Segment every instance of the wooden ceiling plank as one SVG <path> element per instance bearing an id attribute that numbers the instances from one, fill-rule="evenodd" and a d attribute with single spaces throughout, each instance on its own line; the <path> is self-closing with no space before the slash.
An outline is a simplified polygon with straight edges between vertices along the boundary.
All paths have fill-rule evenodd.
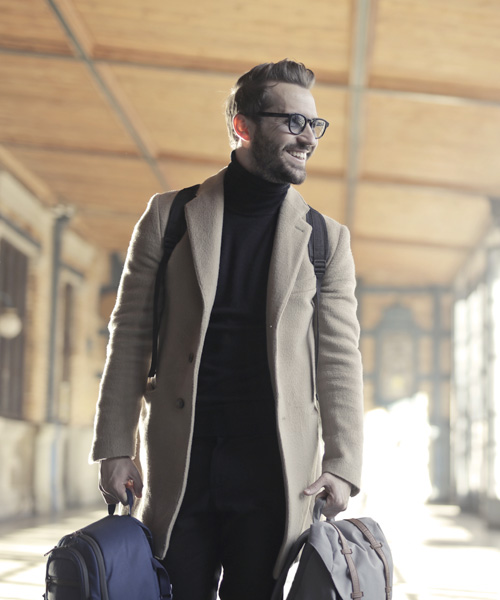
<path id="1" fill-rule="evenodd" d="M 290 4 L 288 0 L 269 0 L 266 5 L 265 16 L 250 3 L 229 3 L 225 0 L 214 0 L 208 4 L 190 0 L 180 3 L 166 3 L 162 0 L 123 0 L 116 2 L 109 0 L 99 3 L 89 0 L 76 0 L 75 5 L 84 17 L 96 40 L 93 58 L 98 59 L 122 59 L 132 55 L 134 61 L 160 64 L 165 61 L 191 67 L 200 65 L 204 68 L 215 62 L 226 72 L 240 74 L 260 62 L 279 60 L 287 56 L 302 61 L 319 75 L 323 73 L 331 80 L 347 82 L 349 67 L 348 43 L 350 12 L 353 0 L 311 0 L 311 2 Z M 313 27 L 307 27 L 312 15 L 316 15 Z"/>
<path id="2" fill-rule="evenodd" d="M 140 132 L 136 130 L 134 126 L 126 112 L 100 75 L 91 57 L 86 51 L 84 44 L 78 39 L 77 34 L 71 27 L 71 25 L 66 19 L 66 15 L 60 10 L 56 0 L 47 0 L 53 9 L 56 15 L 71 41 L 89 70 L 95 82 L 120 120 L 137 147 L 140 153 L 160 183 L 164 186 L 166 186 L 162 173 L 154 157 L 149 151 L 147 145 L 141 137 Z"/>
<path id="3" fill-rule="evenodd" d="M 420 240 L 416 243 L 415 240 L 404 240 L 400 238 L 399 239 L 395 237 L 391 239 L 386 237 L 379 237 L 367 235 L 361 235 L 357 234 L 353 237 L 356 241 L 382 245 L 389 243 L 393 244 L 395 248 L 402 247 L 400 248 L 406 247 L 415 248 L 416 244 L 420 248 L 434 249 L 439 250 L 447 250 L 461 252 L 465 252 L 470 251 L 472 245 L 466 244 L 460 244 L 440 243 Z"/>
<path id="4" fill-rule="evenodd" d="M 94 244 L 105 251 L 112 252 L 118 252 L 124 254 L 126 252 L 137 217 L 129 215 L 118 220 L 114 217 L 107 218 L 101 215 L 87 215 L 83 217 L 81 214 L 77 214 L 70 223 L 71 229 L 80 235 L 89 242 Z"/>
<path id="5" fill-rule="evenodd" d="M 388 184 L 382 186 L 361 182 L 358 188 L 356 226 L 353 232 L 354 239 L 359 240 L 383 241 L 406 245 L 419 245 L 423 247 L 438 247 L 460 250 L 472 249 L 482 240 L 491 226 L 491 213 L 488 198 L 480 195 L 475 196 L 434 189 L 412 188 Z"/>
<path id="6" fill-rule="evenodd" d="M 424 247 L 419 244 L 409 245 L 402 245 L 392 242 L 374 242 L 362 240 L 353 240 L 353 251 L 358 277 L 364 285 L 419 286 L 450 285 L 470 251 L 451 250 L 446 248 L 430 248 Z"/>
<path id="7" fill-rule="evenodd" d="M 392 97 L 396 98 L 400 97 L 409 101 L 422 102 L 430 104 L 443 104 L 459 106 L 485 106 L 500 107 L 500 99 L 475 97 L 464 95 L 445 94 L 440 92 L 426 91 L 417 91 L 409 89 L 403 89 L 396 86 L 391 89 L 372 87 L 370 86 L 368 90 L 371 96 L 384 96 L 390 99 Z"/>
<path id="8" fill-rule="evenodd" d="M 82 62 L 57 59 L 34 58 L 15 55 L 10 55 L 0 60 L 0 142 L 40 146 L 51 148 L 58 147 L 91 151 L 101 149 L 108 152 L 135 154 L 135 147 L 123 127 L 101 95 Z"/>
<path id="9" fill-rule="evenodd" d="M 45 0 L 57 14 L 61 15 L 63 24 L 67 24 L 67 32 L 70 42 L 73 46 L 78 56 L 82 49 L 87 56 L 92 54 L 95 42 L 91 33 L 84 21 L 76 9 L 72 0 Z"/>
<path id="10" fill-rule="evenodd" d="M 478 182 L 466 183 L 462 181 L 444 181 L 440 179 L 431 178 L 427 176 L 420 178 L 413 176 L 408 176 L 395 173 L 393 175 L 385 173 L 363 173 L 360 177 L 360 181 L 364 183 L 383 185 L 394 185 L 417 189 L 426 189 L 445 190 L 473 196 L 479 195 L 490 196 L 496 196 L 500 195 L 500 191 L 496 186 L 484 185 Z"/>
<path id="11" fill-rule="evenodd" d="M 7 147 L 14 157 L 25 165 L 49 187 L 57 197 L 66 204 L 70 204 L 78 208 L 104 208 L 121 213 L 135 214 L 137 218 L 144 209 L 149 198 L 156 192 L 163 191 L 145 162 L 139 158 L 113 157 L 105 157 L 88 154 L 71 153 Z"/>
<path id="12" fill-rule="evenodd" d="M 0 144 L 0 164 L 15 177 L 42 202 L 50 206 L 56 205 L 58 201 L 56 196 L 48 185 L 39 177 L 29 170 L 22 160 L 17 159 L 8 149 Z"/>
<path id="13" fill-rule="evenodd" d="M 104 83 L 120 106 L 132 126 L 139 136 L 146 150 L 148 156 L 153 157 L 158 157 L 159 149 L 144 124 L 139 114 L 133 105 L 129 97 L 123 90 L 109 65 L 98 65 L 97 69 Z"/>
<path id="14" fill-rule="evenodd" d="M 480 190 L 489 194 L 499 193 L 500 187 L 500 165 L 498 153 L 498 141 L 500 134 L 500 109 L 496 106 L 443 102 L 432 103 L 393 97 L 389 98 L 369 93 L 366 104 L 367 108 L 365 136 L 361 175 L 374 179 L 381 176 L 395 180 L 418 181 L 423 184 L 438 184 L 444 187 Z"/>
<path id="15" fill-rule="evenodd" d="M 308 170 L 308 174 L 304 183 L 296 187 L 297 191 L 301 194 L 307 203 L 315 208 L 322 213 L 332 218 L 341 223 L 345 223 L 346 218 L 345 211 L 345 180 L 342 178 L 336 178 L 329 176 L 319 175 L 312 173 Z"/>
<path id="16" fill-rule="evenodd" d="M 370 72 L 370 86 L 435 92 L 447 95 L 467 96 L 500 99 L 500 65 L 498 59 L 500 48 L 500 3 L 493 1 L 450 0 L 378 0 L 379 5 L 374 56 Z"/>
<path id="17" fill-rule="evenodd" d="M 371 81 L 367 89 L 371 94 L 400 97 L 429 102 L 459 102 L 464 104 L 479 105 L 500 106 L 500 96 L 482 95 L 473 94 L 470 89 L 458 86 L 453 91 L 450 87 L 435 89 L 432 85 L 424 87 L 406 85 L 402 79 L 394 79 L 390 84 L 376 85 Z M 176 56 L 160 64 L 149 62 L 136 62 L 133 57 L 124 57 L 120 59 L 93 57 L 92 61 L 95 66 L 142 68 L 161 71 L 172 71 L 182 73 L 197 73 L 201 75 L 213 74 L 218 75 L 232 75 L 235 79 L 243 72 L 252 66 L 248 62 L 235 64 L 234 69 L 225 69 L 219 58 L 214 58 L 201 65 L 183 64 L 183 57 Z M 4 40 L 0 38 L 0 54 L 9 55 L 8 54 L 64 60 L 76 60 L 72 54 L 63 54 L 45 49 L 41 51 L 18 47 L 2 46 Z M 331 88 L 343 91 L 354 91 L 354 86 L 345 82 L 340 82 L 329 77 L 323 77 L 320 70 L 315 71 L 317 85 L 327 85 Z"/>
<path id="18" fill-rule="evenodd" d="M 0 45 L 7 49 L 34 52 L 45 52 L 60 56 L 70 56 L 73 52 L 57 21 L 43 0 L 24 0 L 20 1 L 6 0 L 0 0 Z"/>
<path id="19" fill-rule="evenodd" d="M 156 149 L 156 158 L 163 159 L 165 155 L 172 154 L 183 155 L 188 158 L 192 155 L 197 156 L 219 157 L 225 163 L 229 157 L 229 146 L 224 115 L 224 103 L 227 95 L 235 80 L 227 76 L 205 74 L 200 75 L 189 72 L 155 71 L 149 69 L 113 66 L 110 70 L 124 94 L 130 99 L 130 103 L 152 139 Z"/>

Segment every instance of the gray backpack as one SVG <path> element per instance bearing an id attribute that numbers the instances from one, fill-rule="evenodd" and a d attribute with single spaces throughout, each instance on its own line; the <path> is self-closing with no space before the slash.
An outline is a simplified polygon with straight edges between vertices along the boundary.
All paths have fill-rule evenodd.
<path id="1" fill-rule="evenodd" d="M 379 525 L 372 518 L 347 519 L 338 521 L 320 520 L 324 500 L 318 500 L 314 506 L 313 522 L 308 531 L 304 532 L 290 550 L 284 567 L 276 584 L 271 600 L 283 600 L 284 587 L 289 569 L 303 547 L 298 567 L 287 600 L 347 600 L 363 598 L 363 600 L 391 600 L 393 569 L 392 556 L 386 539 Z"/>

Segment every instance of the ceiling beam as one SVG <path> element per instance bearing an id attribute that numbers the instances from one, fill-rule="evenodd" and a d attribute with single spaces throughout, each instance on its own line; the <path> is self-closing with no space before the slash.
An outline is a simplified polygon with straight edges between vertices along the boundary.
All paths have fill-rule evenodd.
<path id="1" fill-rule="evenodd" d="M 56 2 L 48 1 L 60 22 L 62 17 L 64 20 L 63 28 L 69 38 L 69 41 L 77 55 L 80 54 L 80 49 L 84 51 L 85 55 L 91 56 L 94 46 L 93 38 L 91 33 L 77 11 L 72 0 L 56 0 Z"/>
<path id="2" fill-rule="evenodd" d="M 439 250 L 454 251 L 461 253 L 470 251 L 475 246 L 472 244 L 462 244 L 442 243 L 427 241 L 421 239 L 417 240 L 411 240 L 394 237 L 379 237 L 366 235 L 353 234 L 353 242 L 367 242 L 384 246 L 394 246 L 411 248 L 412 247 L 419 250 L 424 248 L 428 249 Z"/>
<path id="3" fill-rule="evenodd" d="M 363 126 L 362 119 L 366 77 L 366 69 L 370 23 L 370 16 L 371 0 L 358 0 L 356 1 L 349 89 L 349 95 L 346 172 L 345 179 L 346 184 L 345 219 L 346 224 L 349 228 L 353 227 L 355 208 L 356 189 L 359 172 L 360 151 Z"/>
<path id="4" fill-rule="evenodd" d="M 382 175 L 368 174 L 362 176 L 359 182 L 364 183 L 384 185 L 403 186 L 410 188 L 423 189 L 439 191 L 446 191 L 463 195 L 480 196 L 491 196 L 500 195 L 500 190 L 489 188 L 485 186 L 475 185 L 454 184 L 449 182 L 445 182 L 437 180 L 419 180 L 415 178 L 381 174 Z"/>
<path id="5" fill-rule="evenodd" d="M 168 188 L 166 180 L 154 157 L 154 148 L 148 146 L 148 140 L 144 133 L 144 129 L 136 129 L 140 125 L 135 115 L 129 115 L 126 110 L 129 106 L 123 106 L 110 86 L 110 78 L 103 77 L 88 52 L 89 40 L 86 35 L 83 44 L 76 34 L 85 31 L 84 24 L 78 25 L 76 12 L 72 13 L 70 22 L 59 6 L 60 0 L 46 0 L 65 32 L 78 58 L 85 63 L 93 80 L 106 99 L 112 109 L 135 144 L 140 155 L 150 167 L 160 184 L 164 189 Z M 68 0 L 63 0 L 61 5 L 68 11 Z"/>
<path id="6" fill-rule="evenodd" d="M 474 96 L 471 90 L 460 89 L 464 94 L 457 94 L 454 86 L 449 86 L 449 93 L 442 89 L 438 92 L 425 89 L 426 82 L 419 82 L 419 89 L 402 88 L 398 86 L 398 80 L 394 80 L 391 88 L 382 87 L 366 82 L 365 89 L 366 94 L 376 94 L 406 98 L 410 100 L 426 102 L 456 103 L 462 105 L 479 105 L 500 107 L 500 99 L 487 98 L 480 96 Z M 161 71 L 174 71 L 196 73 L 203 75 L 211 74 L 220 75 L 228 72 L 220 68 L 219 63 L 215 61 L 208 67 L 186 67 L 174 62 L 165 62 L 165 64 L 156 64 L 132 62 L 124 60 L 91 58 L 92 62 L 96 67 L 117 65 L 140 69 L 149 69 Z M 37 58 L 42 58 L 75 62 L 81 62 L 81 58 L 77 56 L 63 55 L 47 51 L 41 52 L 30 50 L 4 47 L 0 47 L 0 55 L 18 55 Z M 319 74 L 316 78 L 316 85 L 323 85 L 347 92 L 355 91 L 354 86 L 324 77 Z M 230 71 L 237 78 L 243 71 Z"/>
<path id="7" fill-rule="evenodd" d="M 364 184 L 378 186 L 390 186 L 439 193 L 447 192 L 464 196 L 470 196 L 475 199 L 479 196 L 487 197 L 494 196 L 500 196 L 500 190 L 495 190 L 479 186 L 467 186 L 438 181 L 426 180 L 420 180 L 413 178 L 403 178 L 392 175 L 372 175 L 359 175 L 357 186 Z M 45 146 L 5 141 L 0 148 L 0 163 L 4 162 L 3 155 L 11 149 L 42 150 L 56 153 L 61 152 L 78 156 L 101 156 L 105 158 L 134 158 L 138 160 L 142 158 L 117 152 L 108 152 L 98 149 L 90 151 L 58 146 L 54 146 L 49 149 Z M 221 158 L 197 155 L 185 155 L 170 153 L 161 153 L 157 159 L 159 165 L 170 161 L 179 162 L 196 167 L 212 166 L 220 169 L 227 161 L 225 156 Z M 345 176 L 341 173 L 315 167 L 311 164 L 308 168 L 308 176 L 311 178 L 315 176 L 336 181 L 345 181 Z M 9 164 L 4 165 L 9 169 Z"/>

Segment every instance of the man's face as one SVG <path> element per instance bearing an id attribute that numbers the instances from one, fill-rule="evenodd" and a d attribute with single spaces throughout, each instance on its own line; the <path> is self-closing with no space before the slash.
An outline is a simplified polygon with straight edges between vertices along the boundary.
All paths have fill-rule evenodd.
<path id="1" fill-rule="evenodd" d="M 279 183 L 301 184 L 306 179 L 306 163 L 316 148 L 318 141 L 314 136 L 308 123 L 303 132 L 297 135 L 290 133 L 287 119 L 280 117 L 261 117 L 260 122 L 256 123 L 250 147 L 250 153 L 255 173 L 268 181 Z M 318 117 L 313 96 L 309 90 L 297 85 L 285 83 L 279 83 L 270 88 L 271 102 L 266 108 L 266 112 L 287 113 L 299 113 L 310 119 Z"/>

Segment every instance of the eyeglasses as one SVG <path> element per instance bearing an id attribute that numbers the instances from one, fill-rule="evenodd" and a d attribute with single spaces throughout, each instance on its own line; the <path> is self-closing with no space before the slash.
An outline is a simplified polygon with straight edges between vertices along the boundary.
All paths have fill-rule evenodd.
<path id="1" fill-rule="evenodd" d="M 307 124 L 309 124 L 316 139 L 321 138 L 324 134 L 330 123 L 324 119 L 319 118 L 309 119 L 303 115 L 298 113 L 285 113 L 263 112 L 259 112 L 257 116 L 272 117 L 280 117 L 287 118 L 289 131 L 294 135 L 298 135 L 303 132 Z"/>

